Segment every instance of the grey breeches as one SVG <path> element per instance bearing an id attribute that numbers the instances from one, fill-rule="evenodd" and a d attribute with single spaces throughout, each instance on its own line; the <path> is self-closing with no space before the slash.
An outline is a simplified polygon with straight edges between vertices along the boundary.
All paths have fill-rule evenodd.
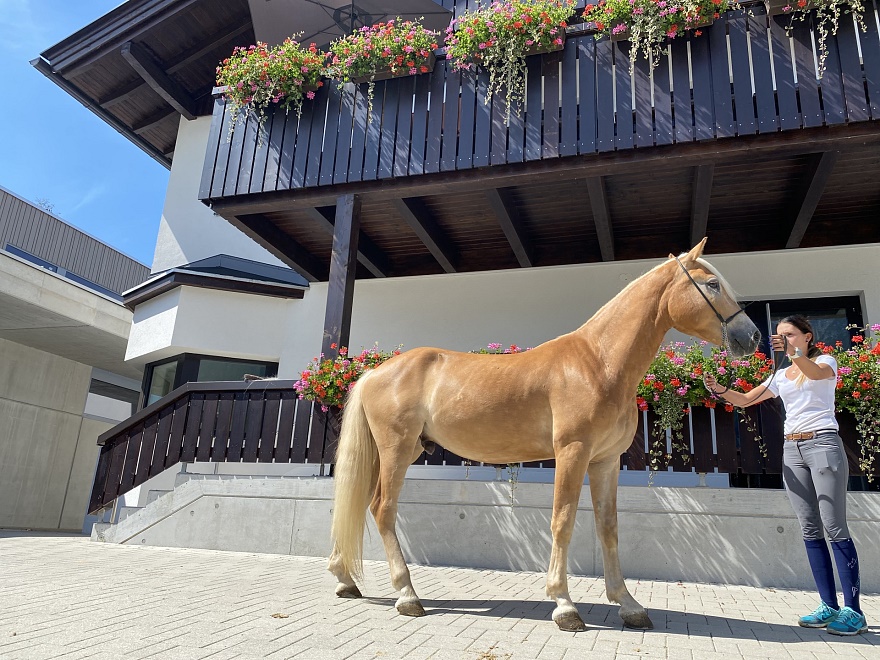
<path id="1" fill-rule="evenodd" d="M 789 441 L 784 442 L 783 473 L 785 487 L 795 513 L 802 527 L 804 540 L 816 540 L 824 538 L 823 526 L 832 542 L 850 538 L 846 520 L 846 496 L 849 472 L 847 460 L 840 435 L 832 432 L 823 434 L 813 439 L 799 442 Z"/>

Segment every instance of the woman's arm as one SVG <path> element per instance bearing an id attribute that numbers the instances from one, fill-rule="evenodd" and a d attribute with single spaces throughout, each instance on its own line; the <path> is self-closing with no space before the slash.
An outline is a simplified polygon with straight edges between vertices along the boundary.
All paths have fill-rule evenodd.
<path id="1" fill-rule="evenodd" d="M 835 374 L 833 368 L 828 364 L 815 362 L 806 356 L 792 356 L 790 358 L 793 364 L 798 367 L 805 377 L 812 380 L 821 380 L 834 378 Z"/>
<path id="2" fill-rule="evenodd" d="M 739 407 L 747 407 L 775 397 L 775 395 L 767 387 L 760 385 L 745 393 L 732 390 L 728 388 L 723 390 L 717 382 L 716 378 L 711 374 L 704 374 L 704 383 L 709 390 L 718 396 L 732 404 Z"/>

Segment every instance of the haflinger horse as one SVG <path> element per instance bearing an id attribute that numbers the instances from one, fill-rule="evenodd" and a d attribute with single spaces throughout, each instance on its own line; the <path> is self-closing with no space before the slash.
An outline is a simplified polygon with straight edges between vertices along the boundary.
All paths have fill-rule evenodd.
<path id="1" fill-rule="evenodd" d="M 401 615 L 420 616 L 426 614 L 414 589 L 395 529 L 398 501 L 408 467 L 421 455 L 424 443 L 433 442 L 471 461 L 500 464 L 556 459 L 552 521 L 552 547 L 546 586 L 547 595 L 557 603 L 551 617 L 563 631 L 585 630 L 567 587 L 567 554 L 584 477 L 588 475 L 597 532 L 602 545 L 607 598 L 620 606 L 619 614 L 627 627 L 646 629 L 654 627 L 644 608 L 629 594 L 621 572 L 618 551 L 617 491 L 620 456 L 632 443 L 638 420 L 635 393 L 668 330 L 672 328 L 728 348 L 731 355 L 739 356 L 754 352 L 761 335 L 736 302 L 732 291 L 715 268 L 701 258 L 706 238 L 689 252 L 669 259 L 628 285 L 580 328 L 520 354 L 488 356 L 430 348 L 410 349 L 364 375 L 351 392 L 344 411 L 337 453 L 332 531 L 334 546 L 328 568 L 338 580 L 337 596 L 355 598 L 362 596 L 353 578 L 362 579 L 362 556 L 367 507 L 372 512 L 389 561 L 392 585 L 401 594 L 395 605 Z"/>

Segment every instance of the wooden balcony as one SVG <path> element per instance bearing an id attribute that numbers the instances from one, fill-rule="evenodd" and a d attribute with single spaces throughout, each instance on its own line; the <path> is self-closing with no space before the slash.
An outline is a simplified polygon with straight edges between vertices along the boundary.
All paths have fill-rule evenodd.
<path id="1" fill-rule="evenodd" d="M 364 199 L 361 227 L 380 266 L 362 268 L 358 276 L 415 274 L 652 257 L 667 253 L 674 245 L 656 246 L 659 234 L 683 249 L 708 232 L 713 252 L 880 241 L 880 230 L 863 222 L 879 213 L 880 185 L 859 175 L 876 167 L 880 134 L 880 39 L 874 19 L 863 34 L 843 20 L 839 36 L 830 38 L 825 76 L 817 80 L 812 43 L 816 35 L 802 22 L 786 36 L 787 17 L 768 18 L 760 4 L 745 12 L 729 12 L 698 37 L 675 39 L 655 70 L 640 59 L 629 76 L 629 42 L 612 43 L 572 28 L 563 52 L 529 56 L 526 101 L 506 118 L 505 100 L 496 96 L 486 103 L 487 73 L 457 73 L 441 58 L 431 74 L 377 82 L 370 110 L 365 86 L 326 84 L 300 114 L 271 113 L 261 127 L 254 117 L 234 122 L 221 99 L 215 106 L 200 191 L 201 200 L 312 279 L 327 279 L 334 205 L 339 194 L 356 193 Z"/>

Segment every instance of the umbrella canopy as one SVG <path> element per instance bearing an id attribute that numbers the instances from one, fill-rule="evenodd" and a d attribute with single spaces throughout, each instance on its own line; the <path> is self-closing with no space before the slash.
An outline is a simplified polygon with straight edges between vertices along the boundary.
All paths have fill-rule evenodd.
<path id="1" fill-rule="evenodd" d="M 279 44 L 287 37 L 299 34 L 296 39 L 305 45 L 314 42 L 323 49 L 335 38 L 349 34 L 359 28 L 399 17 L 405 21 L 424 17 L 422 23 L 426 28 L 441 31 L 447 27 L 453 14 L 432 0 L 311 0 L 248 0 L 251 12 L 256 38 L 271 45 Z"/>

